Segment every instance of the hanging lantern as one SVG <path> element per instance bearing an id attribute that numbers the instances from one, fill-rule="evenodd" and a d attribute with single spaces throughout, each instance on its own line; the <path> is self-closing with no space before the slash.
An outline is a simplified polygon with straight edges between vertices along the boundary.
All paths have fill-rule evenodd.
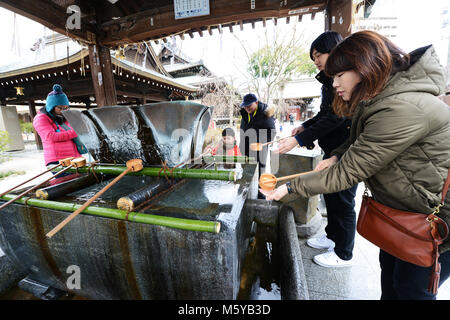
<path id="1" fill-rule="evenodd" d="M 115 56 L 117 59 L 121 59 L 121 60 L 126 58 L 125 55 L 124 50 L 126 46 L 126 45 L 124 46 L 122 48 L 122 46 L 117 50 L 116 51 Z"/>
<path id="2" fill-rule="evenodd" d="M 123 50 L 124 49 L 120 47 L 117 51 L 116 49 L 115 57 L 118 59 L 122 59 L 121 60 L 125 58 Z"/>
<path id="3" fill-rule="evenodd" d="M 25 88 L 21 87 L 15 87 L 16 91 L 16 95 L 19 96 L 19 95 L 22 96 L 24 95 L 23 89 Z"/>

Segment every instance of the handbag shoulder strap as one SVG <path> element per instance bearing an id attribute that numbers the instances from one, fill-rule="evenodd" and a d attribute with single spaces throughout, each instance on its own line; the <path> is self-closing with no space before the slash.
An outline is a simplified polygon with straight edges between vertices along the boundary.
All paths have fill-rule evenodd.
<path id="1" fill-rule="evenodd" d="M 442 193 L 442 197 L 441 202 L 443 204 L 449 188 L 450 182 L 450 167 L 448 170 L 448 175 L 443 187 Z"/>

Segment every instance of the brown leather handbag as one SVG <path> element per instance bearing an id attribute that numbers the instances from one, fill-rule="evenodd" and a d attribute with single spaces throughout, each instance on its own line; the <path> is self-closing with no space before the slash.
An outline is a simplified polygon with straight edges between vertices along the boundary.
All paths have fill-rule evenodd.
<path id="1" fill-rule="evenodd" d="M 358 233 L 366 239 L 374 244 L 384 251 L 402 260 L 424 267 L 432 267 L 428 289 L 429 292 L 436 294 L 439 284 L 440 268 L 438 247 L 447 237 L 449 233 L 449 228 L 445 221 L 436 215 L 444 204 L 444 200 L 448 190 L 450 182 L 450 167 L 449 172 L 443 188 L 441 203 L 435 207 L 433 212 L 429 214 L 410 212 L 394 209 L 384 205 L 374 200 L 367 194 L 367 186 L 364 194 L 358 219 L 357 228 Z"/>

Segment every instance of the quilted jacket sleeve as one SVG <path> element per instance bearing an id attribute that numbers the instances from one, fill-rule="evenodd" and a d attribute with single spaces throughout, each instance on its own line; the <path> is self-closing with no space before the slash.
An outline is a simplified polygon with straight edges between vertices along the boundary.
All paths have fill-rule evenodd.
<path id="1" fill-rule="evenodd" d="M 67 131 L 62 130 L 61 132 L 56 132 L 51 120 L 46 115 L 42 114 L 38 114 L 33 121 L 33 125 L 36 130 L 43 141 L 59 142 L 73 139 L 77 136 L 76 132 L 72 129 Z"/>

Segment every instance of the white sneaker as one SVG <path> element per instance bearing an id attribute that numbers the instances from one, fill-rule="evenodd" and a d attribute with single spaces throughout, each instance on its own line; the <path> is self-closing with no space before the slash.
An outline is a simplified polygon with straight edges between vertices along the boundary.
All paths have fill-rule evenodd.
<path id="1" fill-rule="evenodd" d="M 352 265 L 353 263 L 352 259 L 350 260 L 343 260 L 337 256 L 333 249 L 329 251 L 325 252 L 325 253 L 314 256 L 313 261 L 317 263 L 319 265 L 330 268 L 335 267 L 347 267 Z"/>
<path id="2" fill-rule="evenodd" d="M 326 234 L 323 234 L 323 235 L 319 237 L 313 238 L 307 240 L 307 245 L 308 245 L 313 248 L 320 249 L 330 249 L 334 248 L 335 244 L 334 241 L 331 240 L 327 238 Z"/>

